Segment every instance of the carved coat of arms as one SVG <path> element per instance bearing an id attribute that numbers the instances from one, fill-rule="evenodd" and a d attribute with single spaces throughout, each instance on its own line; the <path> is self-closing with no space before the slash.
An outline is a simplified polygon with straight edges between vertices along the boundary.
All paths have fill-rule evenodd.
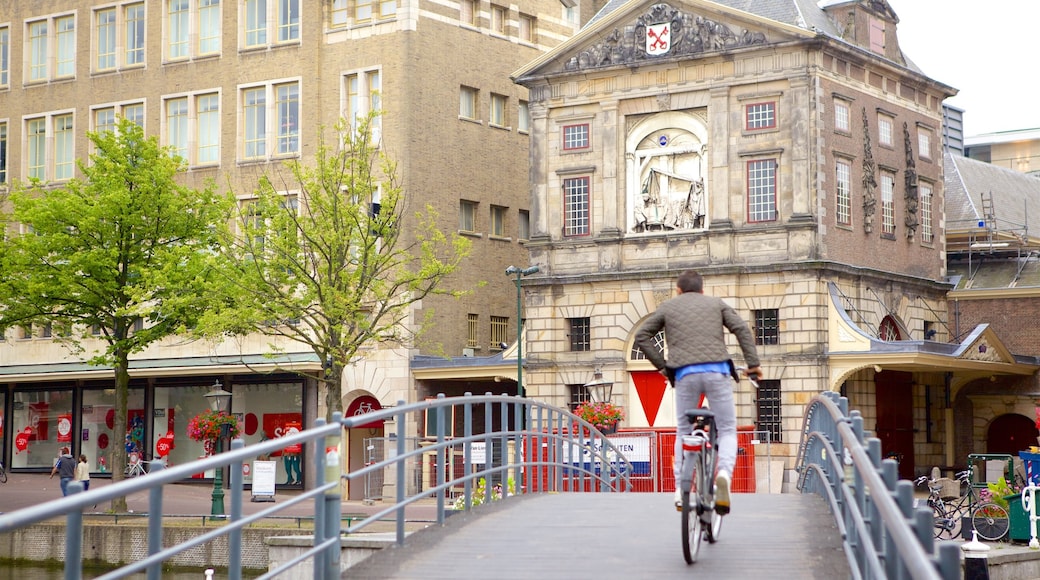
<path id="1" fill-rule="evenodd" d="M 650 56 L 659 56 L 668 53 L 671 45 L 670 22 L 648 25 L 646 31 L 645 52 Z"/>

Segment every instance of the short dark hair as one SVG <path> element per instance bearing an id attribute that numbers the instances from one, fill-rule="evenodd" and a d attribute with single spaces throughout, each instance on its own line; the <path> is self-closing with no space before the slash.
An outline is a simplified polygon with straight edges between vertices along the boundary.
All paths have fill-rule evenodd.
<path id="1" fill-rule="evenodd" d="M 703 292 L 703 278 L 699 273 L 693 270 L 687 270 L 680 274 L 677 281 L 677 287 L 684 293 L 694 292 L 699 293 Z"/>

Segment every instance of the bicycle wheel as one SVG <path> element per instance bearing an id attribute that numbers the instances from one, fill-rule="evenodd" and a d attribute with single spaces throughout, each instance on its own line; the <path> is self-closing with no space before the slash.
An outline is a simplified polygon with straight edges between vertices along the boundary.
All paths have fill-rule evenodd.
<path id="1" fill-rule="evenodd" d="M 683 488 L 681 493 L 682 503 L 681 519 L 682 535 L 682 545 L 684 558 L 687 564 L 693 564 L 696 560 L 701 541 L 702 531 L 699 513 L 698 498 L 696 486 L 692 484 L 696 475 L 694 471 L 695 458 L 688 455 L 684 462 L 682 478 Z M 691 482 L 688 489 L 686 482 Z"/>
<path id="2" fill-rule="evenodd" d="M 711 474 L 715 472 L 714 466 L 716 465 L 716 454 L 713 445 L 713 450 L 707 457 L 705 463 L 713 467 L 712 469 L 702 468 L 701 488 L 707 492 L 701 495 L 708 501 L 703 502 L 705 506 L 714 505 L 714 480 Z M 705 530 L 705 536 L 709 543 L 714 543 L 718 541 L 721 531 L 722 517 L 713 507 L 711 510 L 701 514 Z"/>
<path id="3" fill-rule="evenodd" d="M 966 507 L 946 506 L 942 511 L 936 505 L 933 509 L 934 521 L 934 534 L 935 538 L 944 540 L 960 538 L 963 519 L 969 515 Z"/>
<path id="4" fill-rule="evenodd" d="M 990 541 L 998 541 L 1004 538 L 1008 532 L 1009 526 L 1009 515 L 1006 509 L 996 503 L 988 502 L 977 506 L 971 516 L 973 529 L 977 532 L 979 539 Z"/>

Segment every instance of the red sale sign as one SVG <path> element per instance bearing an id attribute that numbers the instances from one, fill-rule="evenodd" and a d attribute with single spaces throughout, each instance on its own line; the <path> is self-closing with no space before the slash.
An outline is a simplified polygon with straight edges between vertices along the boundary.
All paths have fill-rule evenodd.
<path id="1" fill-rule="evenodd" d="M 72 438 L 71 436 L 72 428 L 72 416 L 69 414 L 58 415 L 57 426 L 57 442 L 71 442 Z"/>

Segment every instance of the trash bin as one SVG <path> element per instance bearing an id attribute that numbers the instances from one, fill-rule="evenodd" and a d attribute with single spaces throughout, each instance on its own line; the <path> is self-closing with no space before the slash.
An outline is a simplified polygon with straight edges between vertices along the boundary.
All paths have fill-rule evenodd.
<path id="1" fill-rule="evenodd" d="M 738 452 L 732 480 L 732 492 L 737 493 L 754 493 L 756 489 L 755 446 L 751 443 L 754 438 L 755 425 L 738 426 L 737 430 L 738 444 Z"/>
<path id="2" fill-rule="evenodd" d="M 1029 515 L 1023 508 L 1021 494 L 1010 495 L 1004 498 L 1008 502 L 1009 522 L 1009 528 L 1008 535 L 1009 539 L 1016 541 L 1024 541 L 1028 542 L 1031 538 Z M 1037 500 L 1040 500 L 1040 494 L 1037 494 Z M 1040 533 L 1040 525 L 1036 528 Z"/>

